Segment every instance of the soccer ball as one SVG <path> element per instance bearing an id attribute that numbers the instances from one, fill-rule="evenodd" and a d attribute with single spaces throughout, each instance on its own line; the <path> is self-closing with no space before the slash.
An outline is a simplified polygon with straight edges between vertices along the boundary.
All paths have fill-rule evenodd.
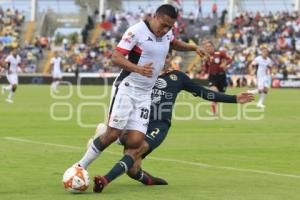
<path id="1" fill-rule="evenodd" d="M 88 189 L 89 183 L 89 176 L 87 171 L 81 167 L 77 166 L 70 167 L 72 168 L 67 169 L 63 176 L 63 180 L 64 188 L 68 191 L 72 193 L 79 193 L 83 192 Z"/>

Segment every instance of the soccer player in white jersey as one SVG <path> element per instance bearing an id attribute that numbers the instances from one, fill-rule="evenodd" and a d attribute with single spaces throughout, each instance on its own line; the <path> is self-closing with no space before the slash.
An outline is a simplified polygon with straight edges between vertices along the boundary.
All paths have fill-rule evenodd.
<path id="1" fill-rule="evenodd" d="M 2 89 L 2 94 L 3 94 L 7 91 L 9 91 L 9 94 L 6 100 L 9 103 L 13 103 L 13 97 L 16 91 L 18 83 L 18 67 L 21 67 L 21 58 L 17 53 L 17 49 L 13 49 L 11 54 L 6 57 L 4 61 L 5 62 L 5 66 L 7 70 L 7 79 L 9 83 L 9 85 L 7 86 L 3 86 Z"/>
<path id="2" fill-rule="evenodd" d="M 62 74 L 61 67 L 62 61 L 61 57 L 60 57 L 58 52 L 55 52 L 55 54 L 53 58 L 51 60 L 52 74 L 53 81 L 51 85 L 51 90 L 56 93 L 58 92 L 58 87 L 59 83 L 62 79 Z"/>
<path id="3" fill-rule="evenodd" d="M 265 107 L 264 102 L 265 97 L 268 92 L 268 90 L 270 87 L 271 82 L 270 79 L 270 67 L 272 67 L 273 63 L 269 56 L 269 53 L 267 48 L 264 47 L 260 50 L 262 51 L 262 55 L 259 56 L 254 59 L 250 65 L 250 68 L 254 66 L 258 66 L 257 71 L 257 89 L 248 91 L 254 94 L 259 93 L 260 95 L 259 102 L 258 100 L 257 107 L 262 108 L 264 108 Z"/>
<path id="4" fill-rule="evenodd" d="M 105 177 L 97 176 L 94 177 L 94 192 L 101 192 L 103 187 L 125 172 L 134 165 L 134 161 L 138 154 L 138 149 L 143 143 L 149 120 L 152 88 L 164 65 L 166 57 L 170 48 L 181 51 L 196 51 L 201 57 L 204 53 L 200 48 L 175 39 L 171 30 L 178 16 L 178 10 L 171 5 L 165 4 L 157 9 L 153 17 L 146 21 L 142 21 L 128 28 L 122 38 L 113 54 L 112 58 L 113 62 L 123 68 L 120 74 L 116 79 L 113 86 L 112 97 L 109 114 L 108 125 L 106 133 L 100 137 L 95 138 L 80 161 L 74 165 L 86 169 L 98 156 L 101 152 L 118 138 L 124 129 L 128 130 L 128 139 L 125 145 L 129 150 Z"/>

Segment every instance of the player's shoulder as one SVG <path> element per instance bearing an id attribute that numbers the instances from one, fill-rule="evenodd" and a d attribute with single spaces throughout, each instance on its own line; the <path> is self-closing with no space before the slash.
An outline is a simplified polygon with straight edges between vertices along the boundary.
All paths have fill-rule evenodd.
<path id="1" fill-rule="evenodd" d="M 128 34 L 129 32 L 136 33 L 144 32 L 147 28 L 147 27 L 144 21 L 141 21 L 131 26 L 127 29 Z"/>
<path id="2" fill-rule="evenodd" d="M 223 49 L 218 51 L 217 52 L 222 55 L 226 55 L 227 53 L 227 51 Z"/>
<path id="3" fill-rule="evenodd" d="M 8 62 L 6 61 L 11 61 L 13 58 L 14 57 L 10 54 L 6 56 L 5 61 Z"/>
<path id="4" fill-rule="evenodd" d="M 190 78 L 186 75 L 187 74 L 183 72 L 178 70 L 172 70 L 170 73 L 170 75 L 175 75 L 175 76 L 179 78 L 177 79 L 181 79 Z"/>

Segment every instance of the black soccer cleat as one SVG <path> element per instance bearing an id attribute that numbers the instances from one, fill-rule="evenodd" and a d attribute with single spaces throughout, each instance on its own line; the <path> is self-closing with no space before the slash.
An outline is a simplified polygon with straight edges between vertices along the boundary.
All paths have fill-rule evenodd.
<path id="1" fill-rule="evenodd" d="M 168 182 L 167 181 L 163 179 L 158 177 L 154 177 L 147 172 L 145 171 L 143 171 L 144 175 L 145 176 L 146 176 L 148 180 L 147 182 L 143 182 L 144 185 L 168 185 Z"/>
<path id="2" fill-rule="evenodd" d="M 94 179 L 94 184 L 93 191 L 96 193 L 101 193 L 104 188 L 108 183 L 108 182 L 105 177 L 97 176 L 95 176 Z"/>

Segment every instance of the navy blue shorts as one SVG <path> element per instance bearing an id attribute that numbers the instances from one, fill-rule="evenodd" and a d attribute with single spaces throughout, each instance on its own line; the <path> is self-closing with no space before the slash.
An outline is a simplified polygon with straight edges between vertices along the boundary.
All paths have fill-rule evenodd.
<path id="1" fill-rule="evenodd" d="M 143 155 L 142 157 L 144 158 L 160 145 L 164 140 L 166 137 L 168 133 L 169 127 L 170 129 L 170 125 L 168 122 L 158 121 L 150 121 L 145 138 L 145 140 L 149 145 L 150 148 L 149 151 L 144 154 Z"/>
<path id="2" fill-rule="evenodd" d="M 217 87 L 219 92 L 225 93 L 227 86 L 227 80 L 225 72 L 224 74 L 220 74 L 212 75 L 209 76 L 209 86 L 213 86 Z"/>

